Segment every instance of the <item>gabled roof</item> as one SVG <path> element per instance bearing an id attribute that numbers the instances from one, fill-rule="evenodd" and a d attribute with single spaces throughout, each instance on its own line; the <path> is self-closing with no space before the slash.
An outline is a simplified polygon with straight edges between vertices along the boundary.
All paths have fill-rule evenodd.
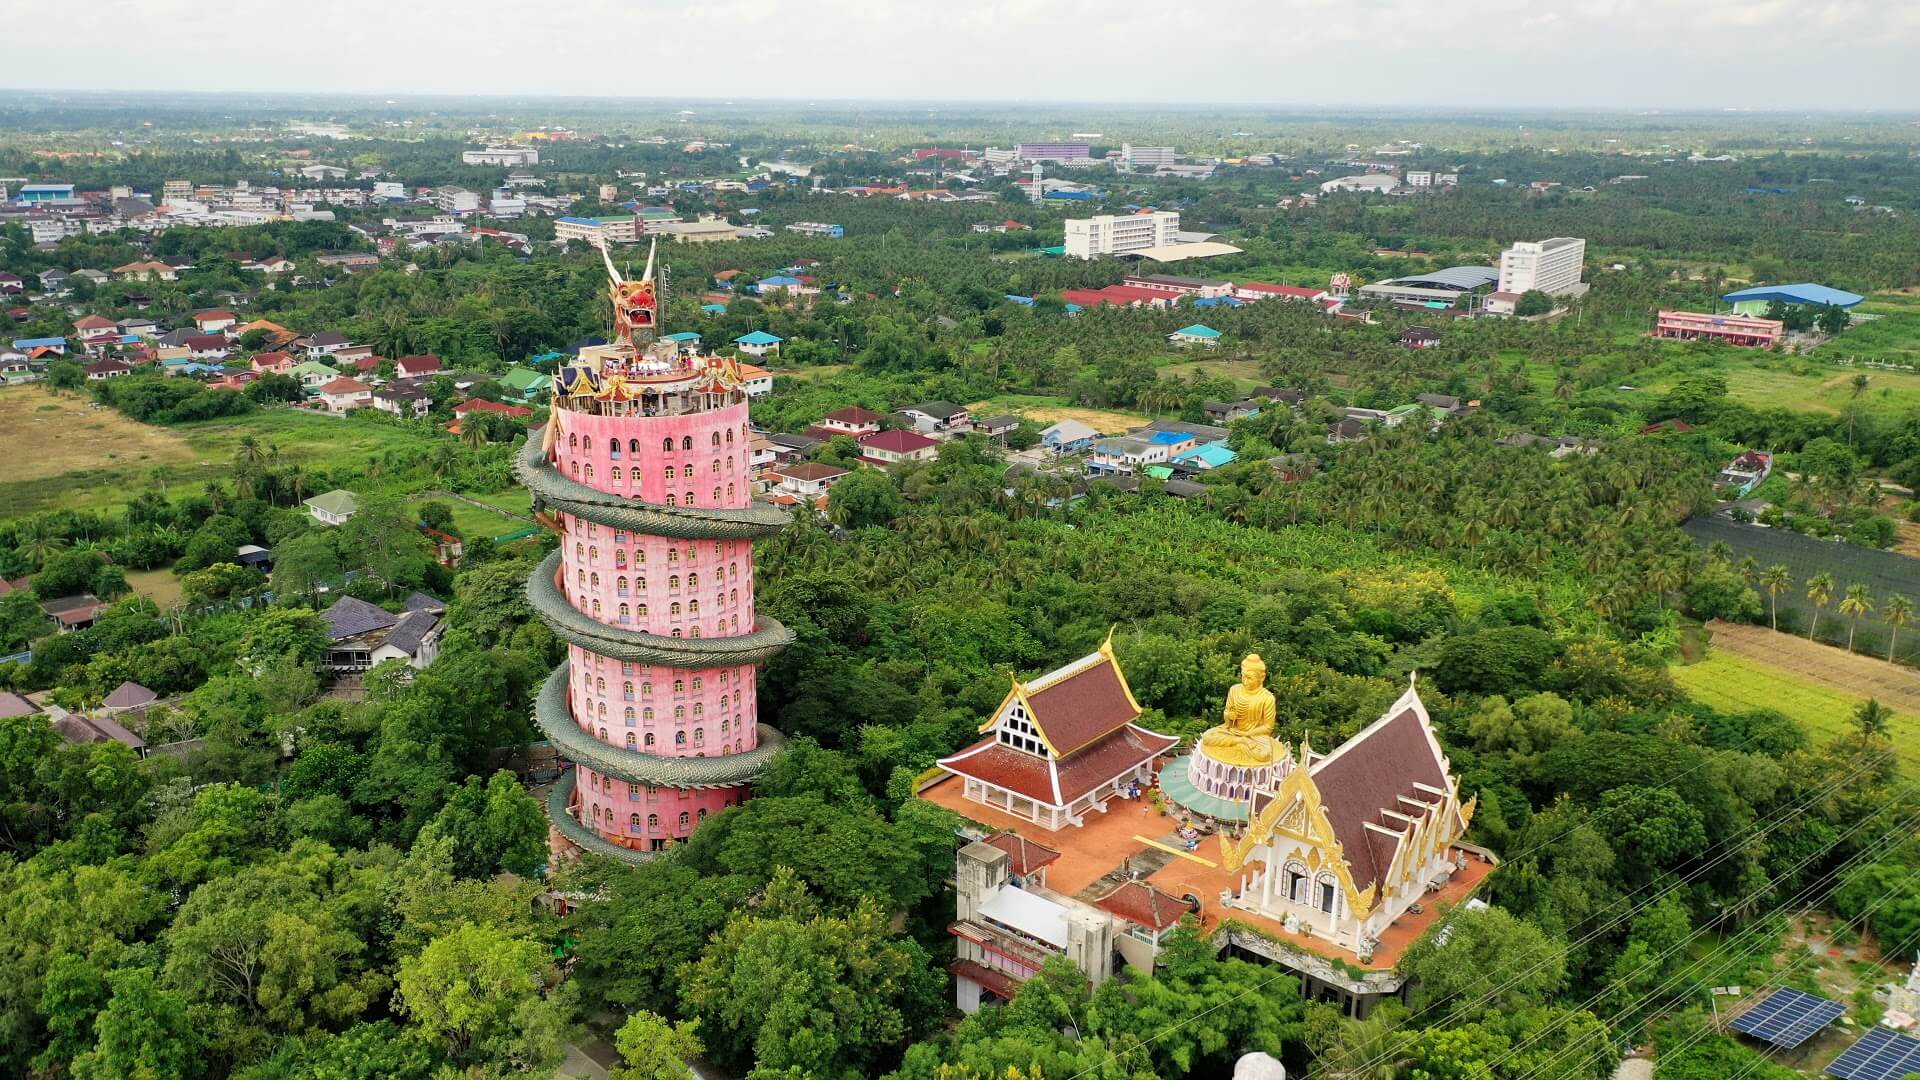
<path id="1" fill-rule="evenodd" d="M 801 462 L 769 470 L 775 474 L 802 481 L 814 481 L 830 479 L 846 474 L 848 470 L 816 462 Z"/>
<path id="2" fill-rule="evenodd" d="M 343 333 L 335 331 L 323 331 L 309 336 L 308 343 L 310 347 L 325 347 L 348 344 L 349 338 Z"/>
<path id="3" fill-rule="evenodd" d="M 764 331 L 757 330 L 734 338 L 735 343 L 751 345 L 770 345 L 782 343 L 783 338 Z"/>
<path id="4" fill-rule="evenodd" d="M 423 641 L 440 624 L 440 616 L 430 611 L 410 610 L 401 615 L 387 638 L 386 644 L 410 656 L 417 653 Z"/>
<path id="5" fill-rule="evenodd" d="M 411 375 L 438 372 L 441 368 L 441 359 L 436 354 L 416 354 L 402 357 L 395 361 L 396 371 L 401 375 Z"/>
<path id="6" fill-rule="evenodd" d="M 349 514 L 357 510 L 357 500 L 352 493 L 344 489 L 336 489 L 305 500 L 303 505 L 334 515 Z"/>
<path id="7" fill-rule="evenodd" d="M 1143 881 L 1131 880 L 1122 883 L 1107 894 L 1092 901 L 1093 905 L 1132 923 L 1157 931 L 1163 931 L 1176 925 L 1191 911 L 1187 903 Z"/>
<path id="8" fill-rule="evenodd" d="M 1028 717 L 1056 757 L 1068 757 L 1135 720 L 1142 713 L 1115 659 L 1110 641 L 1089 655 L 1023 684 L 1016 680 L 1011 694 L 1024 701 Z"/>
<path id="9" fill-rule="evenodd" d="M 327 624 L 330 641 L 338 642 L 376 630 L 394 627 L 400 621 L 398 617 L 370 603 L 351 596 L 342 596 L 320 617 Z"/>
<path id="10" fill-rule="evenodd" d="M 229 350 L 232 346 L 231 341 L 223 335 L 217 334 L 197 334 L 186 337 L 180 344 L 197 351 Z"/>
<path id="11" fill-rule="evenodd" d="M 1089 425 L 1077 420 L 1067 419 L 1055 423 L 1042 431 L 1041 435 L 1043 439 L 1050 436 L 1061 442 L 1074 442 L 1097 437 L 1099 433 Z"/>
<path id="12" fill-rule="evenodd" d="M 858 406 L 849 406 L 831 411 L 824 416 L 822 420 L 831 420 L 850 425 L 877 424 L 885 419 L 882 415 Z"/>
<path id="13" fill-rule="evenodd" d="M 1409 797 L 1421 802 L 1439 802 L 1444 797 L 1419 792 L 1420 785 L 1437 792 L 1454 791 L 1447 760 L 1431 731 L 1425 709 L 1412 686 L 1379 719 L 1309 767 L 1309 775 L 1322 794 L 1327 818 L 1347 858 L 1356 890 L 1364 890 L 1387 874 L 1396 840 L 1383 836 L 1369 824 L 1400 832 L 1403 827 L 1384 816 L 1383 811 L 1407 812 L 1401 801 Z"/>
<path id="14" fill-rule="evenodd" d="M 123 682 L 103 700 L 102 704 L 108 709 L 130 709 L 150 704 L 158 700 L 158 696 L 154 691 L 130 680 Z"/>
<path id="15" fill-rule="evenodd" d="M 197 312 L 194 317 L 195 322 L 229 320 L 238 321 L 237 315 L 229 310 L 218 308 Z"/>
<path id="16" fill-rule="evenodd" d="M 859 441 L 863 447 L 898 453 L 909 453 L 938 446 L 936 441 L 914 433 L 900 429 L 889 429 L 861 437 Z"/>
<path id="17" fill-rule="evenodd" d="M 989 838 L 983 842 L 1010 855 L 1010 873 L 1023 877 L 1060 859 L 1061 852 L 1026 839 L 1015 832 L 1004 832 Z"/>
<path id="18" fill-rule="evenodd" d="M 96 314 L 90 314 L 77 320 L 73 324 L 76 330 L 101 329 L 116 329 L 116 323 Z"/>
<path id="19" fill-rule="evenodd" d="M 947 420 L 966 411 L 966 407 L 949 402 L 936 400 L 921 403 L 903 408 L 901 412 L 917 412 L 939 420 Z"/>
<path id="20" fill-rule="evenodd" d="M 1220 337 L 1220 332 L 1202 324 L 1192 324 L 1173 332 L 1177 335 L 1197 337 L 1211 339 Z"/>
<path id="21" fill-rule="evenodd" d="M 1845 308 L 1859 304 L 1865 299 L 1861 295 L 1813 283 L 1800 283 L 1787 285 L 1761 286 L 1735 291 L 1723 296 L 1722 300 L 1729 303 L 1760 300 L 1778 300 L 1790 304 L 1832 305 Z"/>
<path id="22" fill-rule="evenodd" d="M 370 391 L 370 387 L 365 383 L 347 376 L 342 376 L 328 382 L 319 388 L 319 392 L 324 395 L 333 395 L 352 394 Z"/>

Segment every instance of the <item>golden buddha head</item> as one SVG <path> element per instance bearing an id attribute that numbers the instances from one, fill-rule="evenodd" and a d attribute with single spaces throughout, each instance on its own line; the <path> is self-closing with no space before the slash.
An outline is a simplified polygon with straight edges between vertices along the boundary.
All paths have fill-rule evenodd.
<path id="1" fill-rule="evenodd" d="M 1266 676 L 1267 670 L 1263 660 L 1258 654 L 1249 654 L 1242 660 L 1241 669 L 1242 685 L 1248 690 L 1254 690 L 1260 688 Z"/>

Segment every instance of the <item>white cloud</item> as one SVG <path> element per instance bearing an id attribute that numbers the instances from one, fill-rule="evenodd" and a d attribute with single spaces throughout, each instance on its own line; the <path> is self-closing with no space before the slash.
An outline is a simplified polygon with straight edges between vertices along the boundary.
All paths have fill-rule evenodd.
<path id="1" fill-rule="evenodd" d="M 1192 7 L 1159 0 L 985 0 L 963 5 L 917 0 L 552 0 L 509 5 L 481 0 L 259 0 L 234 19 L 213 22 L 190 0 L 87 0 L 52 20 L 31 18 L 27 0 L 0 0 L 0 82 L 17 87 L 766 97 L 1401 104 L 1504 106 L 1701 106 L 1893 108 L 1920 106 L 1920 95 L 1902 74 L 1920 41 L 1920 5 L 1880 0 L 1487 0 L 1449 7 L 1424 0 L 1230 0 Z"/>

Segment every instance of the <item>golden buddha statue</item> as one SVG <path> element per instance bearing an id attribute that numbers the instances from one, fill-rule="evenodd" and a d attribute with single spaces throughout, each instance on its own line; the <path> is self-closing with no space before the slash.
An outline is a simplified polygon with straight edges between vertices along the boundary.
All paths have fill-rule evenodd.
<path id="1" fill-rule="evenodd" d="M 1264 686 L 1266 667 L 1260 656 L 1250 653 L 1241 664 L 1241 681 L 1230 688 L 1225 703 L 1222 723 L 1206 731 L 1201 737 L 1200 748 L 1208 757 L 1229 765 L 1255 767 L 1271 764 L 1283 749 L 1272 737 L 1276 714 L 1275 696 Z"/>

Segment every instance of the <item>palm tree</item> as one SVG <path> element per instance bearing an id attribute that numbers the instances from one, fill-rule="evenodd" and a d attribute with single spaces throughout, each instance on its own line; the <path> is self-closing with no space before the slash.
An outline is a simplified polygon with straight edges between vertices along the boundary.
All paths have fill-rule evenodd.
<path id="1" fill-rule="evenodd" d="M 1788 588 L 1791 583 L 1790 571 L 1785 565 L 1775 564 L 1766 568 L 1759 578 L 1761 585 L 1769 592 L 1770 602 L 1770 628 L 1777 632 L 1777 598 L 1780 592 Z"/>
<path id="2" fill-rule="evenodd" d="M 1850 618 L 1850 625 L 1847 646 L 1849 653 L 1853 651 L 1854 639 L 1860 617 L 1873 612 L 1873 604 L 1867 585 L 1860 583 L 1849 584 L 1839 606 L 1840 612 Z"/>
<path id="3" fill-rule="evenodd" d="M 1858 738 L 1863 742 L 1877 736 L 1882 738 L 1888 734 L 1889 722 L 1893 714 L 1891 710 L 1871 697 L 1856 709 L 1853 715 L 1853 721 Z"/>
<path id="4" fill-rule="evenodd" d="M 1822 572 L 1807 580 L 1806 585 L 1808 598 L 1814 605 L 1813 619 L 1810 627 L 1808 640 L 1814 640 L 1821 611 L 1832 599 L 1835 583 L 1831 572 Z"/>
<path id="5" fill-rule="evenodd" d="M 1897 643 L 1898 632 L 1909 620 L 1913 612 L 1912 602 L 1903 595 L 1895 594 L 1886 599 L 1882 614 L 1883 621 L 1887 623 L 1892 631 L 1889 644 L 1888 657 L 1889 663 L 1893 660 Z"/>

